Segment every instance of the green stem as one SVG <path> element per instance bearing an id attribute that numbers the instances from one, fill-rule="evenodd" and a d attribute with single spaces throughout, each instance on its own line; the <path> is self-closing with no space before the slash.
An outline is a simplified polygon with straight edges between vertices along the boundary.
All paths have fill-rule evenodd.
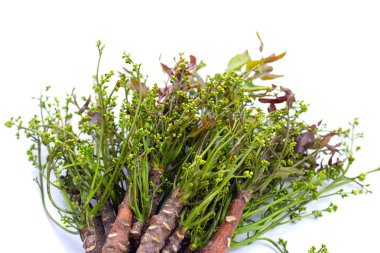
<path id="1" fill-rule="evenodd" d="M 41 143 L 39 139 L 37 143 L 38 149 L 38 157 L 39 177 L 39 183 L 37 182 L 39 186 L 40 189 L 41 199 L 43 207 L 44 210 L 46 214 L 58 227 L 71 234 L 79 234 L 79 231 L 74 231 L 70 230 L 63 226 L 57 221 L 53 217 L 48 210 L 46 206 L 44 191 L 43 178 L 43 170 L 41 158 Z"/>

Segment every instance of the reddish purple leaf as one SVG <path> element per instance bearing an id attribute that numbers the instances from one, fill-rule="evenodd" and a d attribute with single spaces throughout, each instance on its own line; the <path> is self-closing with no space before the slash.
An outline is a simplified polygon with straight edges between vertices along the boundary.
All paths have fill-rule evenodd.
<path id="1" fill-rule="evenodd" d="M 131 79 L 131 80 L 128 84 L 128 86 L 134 90 L 138 93 L 142 92 L 142 96 L 144 99 L 147 94 L 148 89 L 145 83 L 141 83 L 135 79 Z"/>
<path id="2" fill-rule="evenodd" d="M 322 135 L 321 147 L 323 147 L 327 146 L 332 137 L 336 135 L 336 133 L 331 133 L 327 134 L 323 136 Z"/>
<path id="3" fill-rule="evenodd" d="M 173 69 L 168 67 L 168 66 L 162 63 L 160 63 L 162 68 L 164 72 L 168 74 L 169 77 L 173 75 L 174 73 Z"/>
<path id="4" fill-rule="evenodd" d="M 271 103 L 269 107 L 268 108 L 268 112 L 272 112 L 277 110 L 276 106 L 274 105 L 276 104 Z"/>
<path id="5" fill-rule="evenodd" d="M 286 101 L 286 97 L 284 96 L 279 96 L 281 97 L 271 98 L 259 98 L 259 102 L 264 103 L 277 104 L 282 103 Z"/>
<path id="6" fill-rule="evenodd" d="M 79 112 L 81 113 L 85 111 L 88 107 L 91 100 L 91 95 L 86 101 L 84 105 L 80 108 Z"/>
<path id="7" fill-rule="evenodd" d="M 286 94 L 282 96 L 277 96 L 274 98 L 259 98 L 259 102 L 263 103 L 267 103 L 271 104 L 269 109 L 267 110 L 271 110 L 271 111 L 276 108 L 272 105 L 275 104 L 277 104 L 285 102 L 290 109 L 295 99 L 294 93 L 289 89 L 284 87 L 280 86 L 281 91 L 282 91 Z M 275 86 L 274 87 L 275 89 Z"/>
<path id="8" fill-rule="evenodd" d="M 101 118 L 101 113 L 99 112 L 93 113 L 91 110 L 88 114 L 91 118 L 91 119 L 88 123 L 90 124 L 88 125 L 93 125 L 97 123 L 98 123 Z"/>
<path id="9" fill-rule="evenodd" d="M 315 134 L 313 128 L 311 128 L 306 132 L 301 134 L 296 140 L 295 153 L 304 153 L 308 150 L 307 149 L 313 146 L 315 142 Z"/>
<path id="10" fill-rule="evenodd" d="M 289 89 L 282 86 L 280 86 L 280 89 L 284 92 L 285 92 L 286 103 L 288 107 L 288 108 L 292 108 L 292 105 L 295 99 L 295 94 Z"/>
<path id="11" fill-rule="evenodd" d="M 157 92 L 158 92 L 159 95 L 158 102 L 160 102 L 166 98 L 172 91 L 173 89 L 173 85 L 169 85 L 169 86 L 166 85 L 165 87 L 161 88 L 159 88 Z"/>
<path id="12" fill-rule="evenodd" d="M 334 150 L 331 154 L 331 155 L 328 161 L 328 165 L 331 166 L 333 165 L 333 158 L 335 154 L 335 152 Z"/>
<path id="13" fill-rule="evenodd" d="M 338 147 L 341 146 L 341 143 L 339 143 L 334 145 L 326 144 L 326 146 L 327 150 L 323 152 L 325 153 L 323 154 L 330 154 L 330 157 L 328 161 L 328 165 L 331 166 L 335 165 L 340 163 L 339 156 L 336 160 L 336 162 L 333 162 L 333 158 L 335 154 L 336 153 L 340 153 L 340 149 L 339 151 Z"/>
<path id="14" fill-rule="evenodd" d="M 196 62 L 197 60 L 195 56 L 191 55 L 188 57 L 190 57 L 190 61 L 189 68 L 191 69 L 196 67 Z"/>

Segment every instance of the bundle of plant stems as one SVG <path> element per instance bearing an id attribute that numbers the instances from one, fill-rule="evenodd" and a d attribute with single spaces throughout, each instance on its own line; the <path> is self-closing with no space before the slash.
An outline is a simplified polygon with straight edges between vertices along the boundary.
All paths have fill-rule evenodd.
<path id="1" fill-rule="evenodd" d="M 23 132 L 32 144 L 27 152 L 29 159 L 38 170 L 36 181 L 40 190 L 44 210 L 54 223 L 67 232 L 81 235 L 85 252 L 91 253 L 130 252 L 146 253 L 153 252 L 222 252 L 262 240 L 267 241 L 279 252 L 287 252 L 286 241 L 264 237 L 267 232 L 281 225 L 292 223 L 310 216 L 319 217 L 324 213 L 336 211 L 337 205 L 331 204 L 322 210 L 309 210 L 308 203 L 335 195 L 346 196 L 370 191 L 364 181 L 366 176 L 378 169 L 352 177 L 347 175 L 354 160 L 354 152 L 358 150 L 352 141 L 361 136 L 354 131 L 359 122 L 355 119 L 348 130 L 338 129 L 332 130 L 320 122 L 309 124 L 302 120 L 302 114 L 307 112 L 307 106 L 288 88 L 260 84 L 260 82 L 278 78 L 270 64 L 282 58 L 285 53 L 252 60 L 247 51 L 232 58 L 225 72 L 202 78 L 198 71 L 206 65 L 193 56 L 185 57 L 182 53 L 171 68 L 161 62 L 162 69 L 168 78 L 164 84 L 148 86 L 146 78 L 140 71 L 142 65 L 134 63 L 128 54 L 123 54 L 124 66 L 121 71 L 100 75 L 100 62 L 105 46 L 98 42 L 99 59 L 92 92 L 78 100 L 74 88 L 63 103 L 47 94 L 36 98 L 40 111 L 26 123 L 19 117 L 10 119 L 5 125 L 17 127 L 17 137 Z M 261 55 L 264 46 L 259 36 Z M 55 193 L 59 193 L 61 199 L 57 202 Z"/>

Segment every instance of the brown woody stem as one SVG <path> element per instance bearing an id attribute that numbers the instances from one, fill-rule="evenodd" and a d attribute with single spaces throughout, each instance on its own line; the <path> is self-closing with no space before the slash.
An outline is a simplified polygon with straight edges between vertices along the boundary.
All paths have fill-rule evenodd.
<path id="1" fill-rule="evenodd" d="M 252 193 L 246 190 L 241 190 L 238 194 L 235 199 L 231 202 L 225 218 L 210 243 L 206 247 L 201 250 L 201 253 L 222 253 L 227 252 L 230 245 L 232 236 L 241 219 L 244 209 L 251 199 L 252 197 Z"/>
<path id="2" fill-rule="evenodd" d="M 119 206 L 118 214 L 110 232 L 109 233 L 105 245 L 104 245 L 102 253 L 124 253 L 128 251 L 129 245 L 129 240 L 128 238 L 131 227 L 132 218 L 133 214 L 129 206 L 129 197 L 127 192 L 124 197 L 123 202 Z"/>
<path id="3" fill-rule="evenodd" d="M 141 236 L 142 231 L 144 224 L 140 221 L 136 221 L 133 226 L 130 232 L 130 237 L 136 240 L 139 240 Z"/>
<path id="4" fill-rule="evenodd" d="M 84 248 L 86 253 L 101 253 L 102 247 L 104 243 L 105 239 L 104 229 L 103 226 L 101 218 L 98 214 L 97 216 L 96 215 L 92 220 L 93 224 L 91 224 L 87 227 L 83 229 L 82 234 L 84 238 L 83 244 L 83 248 Z"/>
<path id="5" fill-rule="evenodd" d="M 107 236 L 108 236 L 116 217 L 111 203 L 108 199 L 100 210 L 100 212 L 104 228 L 105 234 Z"/>
<path id="6" fill-rule="evenodd" d="M 166 200 L 164 205 L 160 212 L 156 215 L 152 216 L 149 226 L 143 235 L 138 250 L 137 248 L 137 253 L 153 253 L 158 252 L 165 246 L 166 240 L 176 227 L 179 215 L 183 207 L 182 201 L 179 197 L 178 191 L 175 190 L 172 194 L 171 197 Z"/>
<path id="7" fill-rule="evenodd" d="M 181 246 L 181 244 L 185 237 L 185 231 L 179 228 L 177 228 L 175 232 L 170 236 L 168 242 L 165 246 L 163 250 L 160 252 L 165 253 L 177 253 Z"/>

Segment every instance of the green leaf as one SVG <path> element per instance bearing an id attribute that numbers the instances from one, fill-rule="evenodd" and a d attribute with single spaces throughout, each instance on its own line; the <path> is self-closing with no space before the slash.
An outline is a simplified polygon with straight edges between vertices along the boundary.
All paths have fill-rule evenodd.
<path id="1" fill-rule="evenodd" d="M 304 174 L 304 172 L 302 170 L 290 167 L 284 167 L 280 168 L 276 173 L 275 171 L 275 175 L 282 178 L 286 178 L 290 176 L 292 174 Z"/>
<path id="2" fill-rule="evenodd" d="M 281 77 L 283 77 L 283 75 L 269 74 L 266 75 L 262 77 L 261 76 L 261 80 L 271 80 Z"/>
<path id="3" fill-rule="evenodd" d="M 246 72 L 248 72 L 252 70 L 253 69 L 255 69 L 264 64 L 264 61 L 262 60 L 251 60 L 247 62 L 246 67 Z"/>
<path id="4" fill-rule="evenodd" d="M 250 71 L 252 70 L 256 72 L 257 74 L 261 74 L 265 72 L 271 72 L 273 69 L 273 67 L 265 63 L 264 59 L 256 61 L 249 61 L 246 66 L 246 71 Z"/>
<path id="5" fill-rule="evenodd" d="M 196 67 L 196 71 L 197 71 L 207 66 L 206 65 L 203 61 L 200 61 L 200 63 L 198 63 Z"/>
<path id="6" fill-rule="evenodd" d="M 242 91 L 245 92 L 250 92 L 265 91 L 269 91 L 273 89 L 274 88 L 266 86 L 250 85 L 242 85 L 241 88 Z"/>
<path id="7" fill-rule="evenodd" d="M 6 122 L 5 123 L 4 125 L 9 128 L 11 128 L 14 124 L 13 119 L 10 120 Z"/>
<path id="8" fill-rule="evenodd" d="M 251 59 L 249 55 L 247 49 L 246 51 L 233 57 L 228 63 L 227 71 L 232 71 L 240 69 L 243 66 L 248 63 Z"/>
<path id="9" fill-rule="evenodd" d="M 249 60 L 246 64 L 246 70 L 244 71 L 248 72 L 252 70 L 256 71 L 260 69 L 261 72 L 264 72 L 263 68 L 267 67 L 269 66 L 265 64 L 268 63 L 274 62 L 282 58 L 286 55 L 286 52 L 284 52 L 278 55 L 273 54 L 265 58 L 263 58 L 260 60 Z"/>

